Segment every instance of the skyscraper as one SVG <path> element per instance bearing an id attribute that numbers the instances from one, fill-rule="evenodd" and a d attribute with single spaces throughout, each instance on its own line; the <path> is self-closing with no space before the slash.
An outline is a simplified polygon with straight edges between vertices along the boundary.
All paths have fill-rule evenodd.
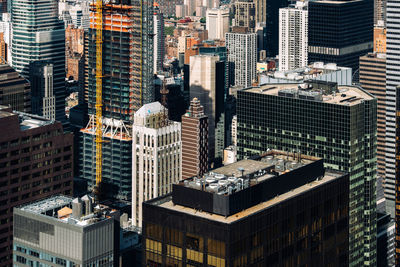
<path id="1" fill-rule="evenodd" d="M 280 23 L 279 28 L 279 70 L 281 71 L 292 70 L 307 66 L 308 62 L 308 17 L 307 2 L 303 2 L 297 1 L 295 6 L 290 6 L 286 8 L 281 8 L 279 11 L 279 18 Z"/>
<path id="2" fill-rule="evenodd" d="M 38 115 L 43 116 L 48 119 L 55 120 L 55 113 L 56 109 L 55 104 L 55 100 L 53 84 L 54 78 L 54 65 L 49 61 L 35 61 L 30 64 L 30 75 L 29 80 L 31 81 L 32 93 L 31 92 L 32 113 Z"/>
<path id="3" fill-rule="evenodd" d="M 355 79 L 358 81 L 359 57 L 371 52 L 373 47 L 373 0 L 358 0 L 340 1 L 318 0 L 309 2 L 308 12 L 309 16 L 308 39 L 308 62 L 313 62 L 320 61 L 332 63 L 336 63 L 337 65 L 352 68 Z"/>
<path id="4" fill-rule="evenodd" d="M 277 149 L 295 153 L 300 152 L 307 155 L 317 156 L 323 158 L 326 167 L 350 173 L 350 199 L 349 260 L 350 266 L 358 266 L 363 265 L 376 266 L 376 135 L 377 123 L 376 119 L 377 101 L 373 96 L 359 87 L 351 86 L 339 86 L 335 83 L 316 81 L 311 81 L 302 86 L 295 84 L 270 84 L 238 91 L 237 114 L 238 121 L 237 138 L 239 159 L 253 155 L 257 155 L 269 149 Z"/>
<path id="5" fill-rule="evenodd" d="M 386 143 L 385 139 L 386 133 L 386 71 L 386 55 L 384 54 L 370 53 L 360 58 L 360 83 L 363 89 L 377 97 L 377 170 L 379 175 L 385 178 L 385 155 Z M 386 188 L 390 190 L 385 193 L 387 199 L 394 201 L 394 194 L 393 185 Z M 389 184 L 394 184 L 394 181 L 389 181 Z"/>
<path id="6" fill-rule="evenodd" d="M 254 33 L 247 33 L 242 31 L 238 28 L 234 28 L 232 32 L 226 33 L 226 45 L 228 53 L 229 75 L 230 85 L 239 85 L 247 87 L 251 85 L 256 76 L 257 50 L 257 35 Z"/>
<path id="7" fill-rule="evenodd" d="M 325 170 L 321 159 L 302 155 L 299 163 L 297 154 L 293 156 L 281 151 L 270 151 L 260 157 L 241 161 L 214 170 L 203 178 L 193 177 L 173 185 L 173 190 L 171 194 L 143 203 L 143 246 L 145 266 L 296 266 L 330 266 L 339 267 L 348 266 L 349 186 L 349 174 L 340 171 Z"/>
<path id="8" fill-rule="evenodd" d="M 208 118 L 208 123 L 209 127 L 208 134 L 208 153 L 210 162 L 214 160 L 215 148 L 215 128 L 224 109 L 225 75 L 225 62 L 221 61 L 219 56 L 213 55 L 198 55 L 190 57 L 190 98 L 197 98 L 204 107 L 204 113 Z"/>
<path id="9" fill-rule="evenodd" d="M 65 122 L 65 98 L 66 94 L 65 89 L 65 32 L 63 22 L 58 19 L 58 2 L 54 0 L 45 1 L 43 0 L 16 0 L 12 2 L 12 62 L 13 66 L 24 78 L 29 79 L 30 69 L 29 63 L 44 60 L 52 61 L 54 73 L 53 80 L 53 90 L 55 98 L 55 119 L 61 122 Z"/>
<path id="10" fill-rule="evenodd" d="M 396 159 L 395 155 L 396 147 L 396 101 L 399 101 L 399 97 L 396 93 L 396 88 L 400 83 L 400 71 L 398 67 L 398 63 L 400 60 L 400 51 L 398 50 L 400 34 L 398 30 L 400 23 L 400 19 L 397 15 L 399 4 L 399 0 L 387 0 L 387 32 L 386 55 L 386 112 L 385 116 L 386 122 L 386 134 L 385 139 L 386 143 L 385 154 L 385 187 L 387 208 L 387 212 L 393 217 L 395 216 L 395 191 L 397 191 L 395 187 L 396 175 Z"/>
<path id="11" fill-rule="evenodd" d="M 154 73 L 156 73 L 163 70 L 163 63 L 165 55 L 165 41 L 164 24 L 164 20 L 163 13 L 161 13 L 159 8 L 156 5 L 153 16 L 154 32 L 154 59 L 153 61 L 154 65 L 153 69 Z"/>
<path id="12" fill-rule="evenodd" d="M 132 172 L 132 134 L 131 129 L 134 118 L 134 113 L 140 109 L 142 105 L 154 101 L 153 68 L 153 2 L 133 1 L 117 3 L 106 5 L 103 14 L 104 19 L 103 27 L 102 62 L 103 76 L 102 80 L 103 126 L 103 139 L 107 141 L 103 145 L 103 183 L 108 186 L 106 191 L 109 197 L 125 200 L 131 200 Z M 88 106 L 91 117 L 87 127 L 82 130 L 83 145 L 81 149 L 81 172 L 80 176 L 88 182 L 90 191 L 95 184 L 95 130 L 96 126 L 94 117 L 96 100 L 96 26 L 94 18 L 96 13 L 91 12 L 92 19 L 88 35 Z"/>
<path id="13" fill-rule="evenodd" d="M 266 47 L 266 57 L 275 57 L 279 52 L 279 9 L 286 7 L 290 4 L 288 0 L 254 0 L 256 13 L 256 23 L 265 23 L 266 33 L 265 37 Z"/>
<path id="14" fill-rule="evenodd" d="M 170 193 L 172 190 L 172 184 L 176 183 L 182 176 L 182 154 L 181 131 L 181 123 L 168 120 L 168 111 L 158 101 L 145 105 L 136 112 L 132 132 L 133 139 L 132 148 L 132 216 L 133 226 L 142 227 L 142 202 Z"/>
<path id="15" fill-rule="evenodd" d="M 225 33 L 229 31 L 229 8 L 225 6 L 222 7 L 209 9 L 207 10 L 206 21 L 206 28 L 208 32 L 208 38 L 211 39 L 224 39 L 225 37 Z"/>
<path id="16" fill-rule="evenodd" d="M 208 118 L 204 113 L 203 107 L 197 98 L 193 98 L 188 109 L 187 113 L 182 116 L 182 124 L 181 122 L 182 132 L 182 179 L 189 178 L 195 176 L 202 176 L 208 169 Z"/>
<path id="17" fill-rule="evenodd" d="M 233 4 L 234 10 L 234 25 L 232 26 L 242 27 L 246 27 L 250 32 L 254 32 L 255 26 L 256 26 L 255 13 L 255 5 L 253 2 L 249 1 L 238 1 Z"/>
<path id="18" fill-rule="evenodd" d="M 60 122 L 56 122 L 37 116 L 24 113 L 13 112 L 10 108 L 0 107 L 0 156 L 1 198 L 0 202 L 1 212 L 0 217 L 1 221 L 0 230 L 2 237 L 0 241 L 0 266 L 10 266 L 12 261 L 11 257 L 13 237 L 13 208 L 46 197 L 56 194 L 72 195 L 73 183 L 73 135 L 63 133 L 63 128 Z M 30 225 L 24 224 L 25 228 L 32 229 Z"/>

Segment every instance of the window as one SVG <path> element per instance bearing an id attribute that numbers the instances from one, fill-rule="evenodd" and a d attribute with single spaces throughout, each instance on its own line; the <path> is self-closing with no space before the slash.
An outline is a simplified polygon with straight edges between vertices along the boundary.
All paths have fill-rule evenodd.
<path id="1" fill-rule="evenodd" d="M 16 261 L 23 264 L 26 264 L 27 261 L 26 258 L 18 255 L 16 255 Z"/>

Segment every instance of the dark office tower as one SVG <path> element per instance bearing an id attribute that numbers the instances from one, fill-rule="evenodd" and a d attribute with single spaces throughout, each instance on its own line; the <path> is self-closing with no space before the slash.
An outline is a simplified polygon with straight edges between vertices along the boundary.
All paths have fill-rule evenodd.
<path id="1" fill-rule="evenodd" d="M 266 31 L 265 41 L 266 43 L 266 49 L 267 57 L 275 57 L 279 52 L 279 8 L 288 7 L 290 1 L 286 0 L 254 0 L 256 12 L 256 23 L 265 23 Z"/>
<path id="2" fill-rule="evenodd" d="M 56 111 L 54 90 L 53 86 L 54 76 L 54 66 L 51 62 L 47 61 L 37 61 L 30 63 L 30 72 L 29 79 L 31 83 L 31 97 L 32 113 L 38 115 L 39 115 L 51 120 L 55 120 Z"/>
<path id="3" fill-rule="evenodd" d="M 12 112 L 10 108 L 0 107 L 0 184 L 1 192 L 0 205 L 1 209 L 0 216 L 1 223 L 0 228 L 1 235 L 0 246 L 0 266 L 11 266 L 12 260 L 11 256 L 13 235 L 13 208 L 55 194 L 72 195 L 73 167 L 72 169 L 73 152 L 72 148 L 73 138 L 71 134 L 64 134 L 62 126 L 60 122 L 51 121 L 41 117 L 24 113 Z M 27 229 L 32 226 L 26 225 Z"/>
<path id="4" fill-rule="evenodd" d="M 102 178 L 108 189 L 107 193 L 109 197 L 125 200 L 131 200 L 132 170 L 132 144 L 131 129 L 135 112 L 141 108 L 143 104 L 154 102 L 153 75 L 153 1 L 147 2 L 131 0 L 106 5 L 102 16 L 107 19 L 103 25 L 102 67 L 103 71 L 102 86 L 103 111 L 102 115 L 103 129 L 103 169 Z M 87 181 L 91 190 L 95 184 L 95 160 L 96 156 L 95 143 L 95 128 L 96 80 L 96 23 L 91 23 L 88 35 L 88 110 L 91 117 L 87 127 L 81 130 L 83 141 L 81 156 L 81 177 Z M 91 14 L 96 14 L 94 9 Z"/>
<path id="5" fill-rule="evenodd" d="M 29 79 L 30 71 L 30 63 L 37 61 L 48 60 L 52 62 L 54 71 L 53 82 L 53 88 L 55 99 L 55 119 L 61 122 L 65 123 L 65 98 L 66 94 L 65 89 L 65 36 L 64 23 L 58 19 L 58 1 L 52 0 L 12 0 L 12 32 L 13 36 L 12 41 L 12 62 L 13 66 L 24 78 Z"/>
<path id="6" fill-rule="evenodd" d="M 394 246 L 395 242 L 395 226 L 394 219 L 391 218 L 389 214 L 377 212 L 377 266 L 381 267 L 386 267 L 395 266 L 395 250 Z"/>
<path id="7" fill-rule="evenodd" d="M 195 176 L 201 177 L 208 169 L 208 118 L 204 113 L 203 107 L 198 99 L 194 98 L 191 102 L 187 113 L 182 116 L 181 130 L 182 150 L 182 179 L 186 179 Z"/>
<path id="8" fill-rule="evenodd" d="M 31 87 L 29 81 L 25 79 L 17 72 L 13 68 L 6 64 L 0 64 L 0 105 L 10 106 L 12 110 L 24 112 L 29 113 L 31 112 L 31 99 L 30 101 Z"/>
<path id="9" fill-rule="evenodd" d="M 360 58 L 360 83 L 363 89 L 374 95 L 377 99 L 377 167 L 378 175 L 384 178 L 385 176 L 385 153 L 386 143 L 385 139 L 386 135 L 386 54 L 370 53 Z M 388 192 L 386 192 L 386 197 L 392 201 L 394 201 L 394 180 L 392 180 L 388 183 L 392 184 Z"/>
<path id="10" fill-rule="evenodd" d="M 340 66 L 349 67 L 353 68 L 354 79 L 358 79 L 359 57 L 373 51 L 373 0 L 361 0 L 338 1 L 320 0 L 309 2 L 308 41 L 308 59 L 309 63 L 320 61 L 324 62 L 335 63 Z"/>
<path id="11" fill-rule="evenodd" d="M 307 156 L 289 155 L 285 152 L 271 151 L 261 157 L 237 162 L 214 170 L 201 179 L 193 177 L 173 185 L 172 194 L 143 203 L 143 239 L 144 259 L 143 266 L 341 266 L 348 266 L 349 188 L 349 177 L 346 173 L 324 169 L 323 160 Z"/>
<path id="12" fill-rule="evenodd" d="M 238 158 L 241 159 L 247 156 L 257 155 L 269 149 L 278 149 L 290 152 L 300 152 L 307 155 L 317 156 L 323 158 L 326 167 L 350 173 L 350 197 L 349 260 L 350 266 L 371 265 L 376 266 L 376 190 L 375 185 L 377 176 L 376 171 L 376 142 L 377 124 L 376 120 L 377 102 L 376 98 L 359 87 L 351 86 L 338 86 L 334 82 L 310 81 L 299 87 L 299 84 L 270 84 L 255 88 L 238 91 L 237 114 L 238 125 L 237 134 Z"/>

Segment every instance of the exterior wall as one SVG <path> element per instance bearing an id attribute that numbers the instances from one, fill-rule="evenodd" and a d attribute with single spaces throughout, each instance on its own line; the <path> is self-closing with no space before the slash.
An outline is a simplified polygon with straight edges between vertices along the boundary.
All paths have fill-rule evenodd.
<path id="1" fill-rule="evenodd" d="M 223 266 L 282 266 L 287 265 L 348 266 L 348 204 L 348 176 L 346 175 L 320 187 L 295 196 L 276 205 L 267 208 L 257 213 L 247 213 L 240 219 L 230 223 L 223 223 L 223 219 L 209 220 L 194 212 L 190 214 L 179 211 L 180 205 L 176 210 L 161 207 L 150 202 L 144 203 L 143 212 L 143 241 L 144 259 L 143 266 L 156 265 L 164 266 L 168 265 Z M 170 196 L 158 199 L 159 203 L 166 201 L 171 201 Z"/>
<path id="2" fill-rule="evenodd" d="M 257 35 L 252 33 L 242 34 L 244 33 L 234 33 L 226 33 L 226 45 L 228 53 L 229 70 L 230 84 L 235 85 L 241 85 L 247 87 L 251 86 L 252 82 L 256 77 L 257 51 Z"/>
<path id="3" fill-rule="evenodd" d="M 253 93 L 243 90 L 238 92 L 237 112 L 238 122 L 238 158 L 242 159 L 247 156 L 260 154 L 269 148 L 287 151 L 300 151 L 304 154 L 324 158 L 326 167 L 350 173 L 350 237 L 350 267 L 357 263 L 361 264 L 365 259 L 359 255 L 369 254 L 370 265 L 376 263 L 376 196 L 375 192 L 376 174 L 376 115 L 377 103 L 376 99 L 365 101 L 361 104 L 348 107 L 341 105 L 334 105 L 321 102 L 302 100 L 265 94 Z M 252 129 L 258 129 L 257 133 Z"/>
<path id="4" fill-rule="evenodd" d="M 24 112 L 31 113 L 31 88 L 30 83 L 11 67 L 7 65 L 0 65 L 0 105 L 10 106 L 12 110 Z"/>
<path id="5" fill-rule="evenodd" d="M 254 32 L 255 26 L 256 26 L 255 17 L 255 4 L 252 2 L 235 2 L 234 5 L 234 25 L 232 26 L 246 27 L 250 30 L 248 31 Z"/>
<path id="6" fill-rule="evenodd" d="M 382 57 L 376 54 L 369 54 L 360 58 L 360 83 L 362 87 L 377 98 L 377 154 L 378 174 L 385 179 L 385 150 L 386 144 L 385 140 L 386 136 L 386 119 L 385 115 L 386 111 L 386 57 Z M 394 192 L 392 187 L 385 194 L 389 199 L 394 199 Z"/>
<path id="7" fill-rule="evenodd" d="M 165 46 L 164 21 L 163 14 L 157 9 L 154 13 L 153 17 L 154 23 L 153 21 L 154 27 L 154 61 L 153 72 L 157 74 L 157 71 L 163 70 L 163 64 L 165 53 Z"/>
<path id="8" fill-rule="evenodd" d="M 305 7 L 301 6 L 297 7 L 293 7 L 283 8 L 279 10 L 280 16 L 279 37 L 280 35 L 279 48 L 279 69 L 282 71 L 291 70 L 307 66 L 308 62 L 308 12 Z"/>
<path id="9" fill-rule="evenodd" d="M 12 231 L 13 213 L 13 208 L 46 197 L 57 194 L 72 195 L 73 185 L 73 179 L 72 175 L 73 171 L 72 163 L 73 151 L 73 136 L 70 134 L 63 134 L 62 126 L 59 122 L 55 122 L 48 125 L 21 131 L 18 119 L 18 114 L 7 117 L 0 118 L 0 164 L 1 190 L 0 204 L 2 208 L 0 219 L 3 222 L 0 227 L 0 231 L 3 237 L 0 243 L 0 266 L 10 266 L 12 261 L 10 248 L 12 245 L 13 235 Z"/>
<path id="10" fill-rule="evenodd" d="M 229 9 L 223 7 L 219 8 L 207 9 L 206 22 L 206 28 L 208 32 L 208 35 L 209 39 L 225 39 L 225 33 L 230 31 L 229 30 Z"/>
<path id="11" fill-rule="evenodd" d="M 170 193 L 172 190 L 172 184 L 178 182 L 182 176 L 182 159 L 181 124 L 177 122 L 172 122 L 164 126 L 149 125 L 149 120 L 155 116 L 161 119 L 163 113 L 143 116 L 135 114 L 135 122 L 133 126 L 132 161 L 132 215 L 133 225 L 140 227 L 142 226 L 142 202 Z M 147 105 L 142 108 L 146 109 Z"/>
<path id="12" fill-rule="evenodd" d="M 374 46 L 373 51 L 377 53 L 386 53 L 386 28 L 380 27 L 374 27 Z"/>
<path id="13" fill-rule="evenodd" d="M 34 267 L 37 264 L 73 266 L 74 265 L 86 266 L 88 264 L 94 264 L 102 262 L 102 266 L 114 267 L 115 253 L 115 231 L 113 218 L 87 226 L 74 225 L 59 221 L 55 218 L 40 214 L 34 214 L 17 209 L 15 210 L 14 235 L 14 266 L 23 265 L 23 257 L 29 266 L 29 261 L 33 262 Z M 31 228 L 25 226 L 30 224 Z"/>

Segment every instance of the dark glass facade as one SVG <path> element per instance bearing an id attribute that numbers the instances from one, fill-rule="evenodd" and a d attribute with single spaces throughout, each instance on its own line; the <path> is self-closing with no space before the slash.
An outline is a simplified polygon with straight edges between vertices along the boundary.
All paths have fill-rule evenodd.
<path id="1" fill-rule="evenodd" d="M 244 211 L 244 216 L 240 213 L 227 217 L 215 215 L 219 219 L 212 219 L 201 216 L 202 211 L 180 212 L 181 206 L 175 205 L 170 208 L 163 207 L 165 202 L 171 202 L 171 196 L 166 196 L 143 203 L 143 233 L 144 259 L 143 266 L 244 266 L 348 266 L 348 192 L 349 188 L 348 175 L 340 174 L 338 177 L 317 187 L 284 199 L 276 204 L 268 205 L 263 209 L 257 212 L 252 212 L 251 208 Z"/>
<path id="2" fill-rule="evenodd" d="M 245 90 L 238 91 L 237 114 L 238 121 L 237 136 L 238 155 L 240 159 L 253 155 L 258 155 L 269 149 L 277 149 L 291 152 L 298 151 L 304 154 L 323 158 L 326 167 L 350 173 L 350 262 L 357 266 L 364 261 L 374 264 L 376 260 L 376 175 L 377 170 L 376 153 L 376 118 L 377 100 L 371 97 L 358 104 L 351 105 L 326 103 L 322 101 L 313 101 Z"/>
<path id="3" fill-rule="evenodd" d="M 308 40 L 309 50 L 308 59 L 310 63 L 318 61 L 336 63 L 340 66 L 351 67 L 357 78 L 358 76 L 357 72 L 359 65 L 359 57 L 371 52 L 373 47 L 373 30 L 374 0 L 328 1 L 323 1 L 312 1 L 309 3 Z"/>

